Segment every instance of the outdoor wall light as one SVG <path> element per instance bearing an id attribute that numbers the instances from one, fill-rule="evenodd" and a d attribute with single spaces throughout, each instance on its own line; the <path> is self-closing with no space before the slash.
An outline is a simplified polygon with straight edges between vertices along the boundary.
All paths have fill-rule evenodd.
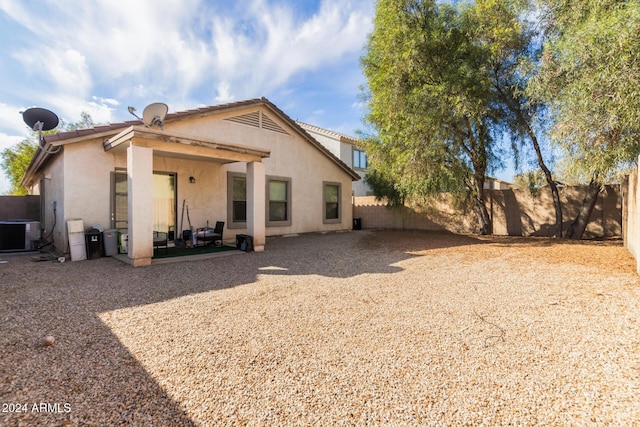
<path id="1" fill-rule="evenodd" d="M 193 184 L 194 183 L 196 182 L 195 178 L 192 176 L 189 177 L 189 182 Z"/>

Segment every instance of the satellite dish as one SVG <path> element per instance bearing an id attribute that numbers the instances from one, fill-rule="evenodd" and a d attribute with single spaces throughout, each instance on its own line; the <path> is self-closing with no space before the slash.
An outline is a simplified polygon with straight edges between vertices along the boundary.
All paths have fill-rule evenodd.
<path id="1" fill-rule="evenodd" d="M 144 108 L 143 115 L 142 114 L 144 124 L 149 127 L 153 127 L 155 125 L 159 125 L 162 130 L 164 125 L 164 120 L 168 111 L 168 106 L 163 103 L 153 103 Z"/>
<path id="2" fill-rule="evenodd" d="M 54 129 L 59 124 L 59 120 L 56 114 L 44 108 L 30 108 L 23 112 L 22 111 L 23 120 L 29 127 L 35 131 L 48 131 Z"/>
<path id="3" fill-rule="evenodd" d="M 42 136 L 42 132 L 52 130 L 57 127 L 59 123 L 59 119 L 57 115 L 51 111 L 43 108 L 30 108 L 22 112 L 23 120 L 31 129 L 38 132 L 38 141 L 41 150 L 49 154 L 54 154 L 60 151 L 61 146 L 54 150 L 49 150 L 45 149 L 44 141 Z"/>

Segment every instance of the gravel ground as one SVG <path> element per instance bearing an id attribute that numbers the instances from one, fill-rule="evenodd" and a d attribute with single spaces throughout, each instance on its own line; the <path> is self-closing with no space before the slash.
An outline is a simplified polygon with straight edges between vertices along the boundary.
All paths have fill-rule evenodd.
<path id="1" fill-rule="evenodd" d="M 640 425 L 640 288 L 632 257 L 618 242 L 567 242 L 539 239 L 458 236 L 444 233 L 373 231 L 268 239 L 266 251 L 135 269 L 110 258 L 79 262 L 34 262 L 30 256 L 6 257 L 0 267 L 0 425 L 23 425 L 415 425 Z M 54 345 L 43 345 L 44 336 L 54 336 Z"/>

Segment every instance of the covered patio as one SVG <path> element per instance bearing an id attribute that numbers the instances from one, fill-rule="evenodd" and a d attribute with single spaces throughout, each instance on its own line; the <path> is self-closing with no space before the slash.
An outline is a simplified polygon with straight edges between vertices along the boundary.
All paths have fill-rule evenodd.
<path id="1" fill-rule="evenodd" d="M 154 253 L 153 240 L 153 205 L 152 194 L 154 158 L 163 157 L 185 161 L 195 160 L 221 164 L 242 162 L 246 164 L 246 182 L 247 188 L 246 213 L 247 233 L 253 237 L 254 251 L 264 251 L 265 239 L 265 167 L 262 159 L 270 157 L 270 150 L 229 143 L 141 126 L 130 126 L 103 143 L 105 151 L 126 153 L 127 165 L 127 182 L 128 262 L 135 267 L 150 265 Z"/>

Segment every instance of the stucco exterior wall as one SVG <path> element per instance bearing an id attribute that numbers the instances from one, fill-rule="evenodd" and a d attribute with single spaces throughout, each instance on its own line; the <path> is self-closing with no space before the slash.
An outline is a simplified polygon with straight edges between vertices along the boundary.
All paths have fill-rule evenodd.
<path id="1" fill-rule="evenodd" d="M 111 220 L 111 174 L 117 165 L 114 153 L 104 151 L 102 141 L 95 140 L 71 144 L 65 147 L 64 166 L 64 212 L 66 219 L 83 219 L 85 228 L 90 228 L 93 224 L 98 224 L 105 228 L 110 228 Z"/>
<path id="2" fill-rule="evenodd" d="M 352 161 L 348 161 L 348 157 L 345 152 L 343 145 L 339 140 L 330 137 L 318 132 L 305 128 L 306 132 L 310 134 L 314 138 L 324 146 L 334 155 L 339 158 L 348 165 L 352 168 Z"/>
<path id="3" fill-rule="evenodd" d="M 53 242 L 62 251 L 67 246 L 66 233 L 66 228 L 64 225 L 64 208 L 65 204 L 63 187 L 64 179 L 64 159 L 62 155 L 58 155 L 49 161 L 38 177 L 38 181 L 36 185 L 30 189 L 30 193 L 40 195 L 41 199 L 41 207 L 40 218 L 42 231 L 41 236 Z M 54 213 L 54 202 L 56 208 Z"/>
<path id="4" fill-rule="evenodd" d="M 353 182 L 352 187 L 352 191 L 353 195 L 358 197 L 365 196 L 372 194 L 370 187 L 366 183 L 364 179 L 366 173 L 364 170 L 356 169 L 355 168 L 355 172 L 360 176 L 360 180 Z"/>
<path id="5" fill-rule="evenodd" d="M 309 232 L 330 231 L 352 229 L 351 193 L 352 189 L 352 182 L 350 177 L 318 149 L 300 137 L 283 122 L 272 115 L 269 116 L 291 134 L 289 135 L 267 131 L 222 120 L 208 121 L 203 120 L 203 126 L 196 129 L 198 122 L 192 123 L 192 131 L 201 136 L 212 135 L 226 142 L 248 145 L 271 150 L 271 156 L 264 160 L 266 177 L 272 176 L 291 178 L 292 193 L 291 226 L 267 226 L 266 231 L 267 236 Z M 332 224 L 323 224 L 323 208 L 322 198 L 324 181 L 339 182 L 342 188 L 341 197 L 342 206 L 340 223 Z M 246 173 L 246 164 L 234 163 L 223 166 L 223 175 L 222 179 L 226 180 L 226 171 Z M 244 229 L 232 229 L 228 233 L 246 233 Z M 226 210 L 226 189 L 223 197 L 224 205 Z"/>

